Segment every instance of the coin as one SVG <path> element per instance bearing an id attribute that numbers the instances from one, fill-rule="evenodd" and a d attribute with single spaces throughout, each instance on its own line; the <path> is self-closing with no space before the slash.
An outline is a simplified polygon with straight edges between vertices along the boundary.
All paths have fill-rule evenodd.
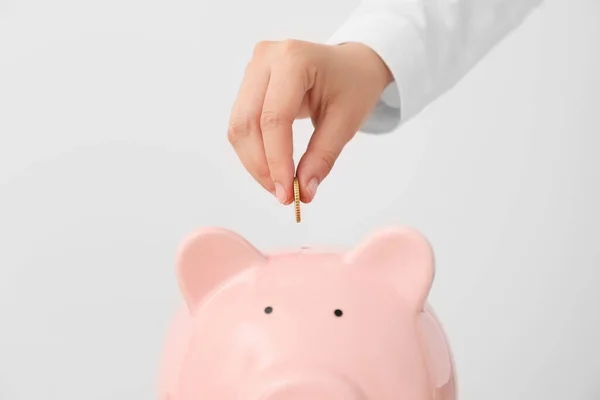
<path id="1" fill-rule="evenodd" d="M 299 223 L 301 222 L 300 201 L 300 195 L 299 182 L 297 177 L 295 177 L 294 180 L 293 184 L 294 188 L 294 198 L 295 214 L 296 222 Z"/>

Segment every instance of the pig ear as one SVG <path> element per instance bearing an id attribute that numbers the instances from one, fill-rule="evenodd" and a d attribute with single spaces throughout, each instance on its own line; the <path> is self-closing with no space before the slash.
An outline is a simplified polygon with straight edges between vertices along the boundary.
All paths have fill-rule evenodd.
<path id="1" fill-rule="evenodd" d="M 214 290 L 231 277 L 244 270 L 265 262 L 267 258 L 242 237 L 235 233 L 225 229 L 215 228 L 208 228 L 197 232 L 185 241 L 179 253 L 177 271 L 179 286 L 190 312 L 194 312 L 195 308 L 206 295 Z"/>
<path id="2" fill-rule="evenodd" d="M 428 241 L 415 230 L 408 228 L 391 228 L 376 232 L 370 236 L 357 247 L 346 255 L 346 261 L 356 268 L 367 268 L 380 279 L 393 285 L 397 292 L 420 311 L 424 306 L 431 287 L 434 275 L 434 259 L 432 249 Z"/>

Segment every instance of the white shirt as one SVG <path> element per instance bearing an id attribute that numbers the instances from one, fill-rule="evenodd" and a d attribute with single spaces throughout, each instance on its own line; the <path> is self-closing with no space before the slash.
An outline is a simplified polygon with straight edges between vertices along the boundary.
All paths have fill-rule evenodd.
<path id="1" fill-rule="evenodd" d="M 384 61 L 394 76 L 394 81 L 384 92 L 379 102 L 361 129 L 368 133 L 389 132 L 416 115 L 455 84 L 504 37 L 519 25 L 542 0 L 364 0 L 362 4 L 329 40 L 329 44 L 352 42 L 362 43 L 373 49 Z"/>

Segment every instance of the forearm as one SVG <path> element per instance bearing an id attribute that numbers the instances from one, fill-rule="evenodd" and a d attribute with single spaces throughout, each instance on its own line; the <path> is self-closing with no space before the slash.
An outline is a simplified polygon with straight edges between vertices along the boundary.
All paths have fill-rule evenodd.
<path id="1" fill-rule="evenodd" d="M 381 131 L 392 130 L 399 123 L 411 119 L 442 94 L 452 87 L 510 32 L 516 28 L 543 0 L 365 0 L 344 25 L 330 38 L 329 43 L 359 42 L 371 47 L 386 63 L 394 77 L 394 83 L 388 89 L 389 94 L 374 112 L 373 118 L 378 119 L 377 112 L 397 112 L 397 123 L 393 126 L 388 123 L 379 128 L 366 128 L 366 130 Z"/>

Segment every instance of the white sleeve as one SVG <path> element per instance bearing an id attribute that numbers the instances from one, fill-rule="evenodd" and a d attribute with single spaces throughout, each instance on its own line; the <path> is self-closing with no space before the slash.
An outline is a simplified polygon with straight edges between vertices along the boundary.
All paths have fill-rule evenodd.
<path id="1" fill-rule="evenodd" d="M 389 132 L 415 116 L 437 98 L 453 86 L 504 37 L 521 23 L 542 0 L 364 0 L 358 8 L 328 41 L 329 45 L 350 42 L 362 43 L 373 49 L 386 63 L 394 78 L 394 82 L 387 87 L 377 105 L 361 129 L 365 132 Z"/>

